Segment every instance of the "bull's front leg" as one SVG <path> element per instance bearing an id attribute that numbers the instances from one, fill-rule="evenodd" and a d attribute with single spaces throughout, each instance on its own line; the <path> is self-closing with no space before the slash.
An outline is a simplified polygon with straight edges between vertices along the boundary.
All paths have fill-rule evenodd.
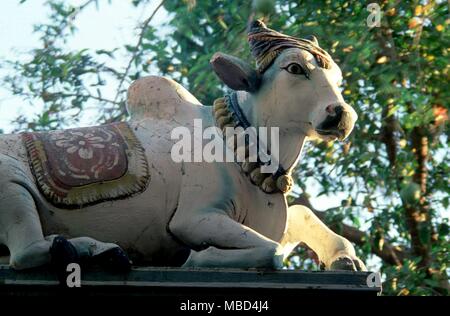
<path id="1" fill-rule="evenodd" d="M 235 208 L 237 204 L 233 202 L 234 197 L 240 192 L 232 173 L 235 165 L 220 164 L 190 163 L 185 165 L 181 189 L 177 209 L 169 222 L 168 229 L 174 237 L 192 249 L 189 257 L 184 266 L 189 267 L 220 267 L 243 268 L 281 268 L 283 257 L 280 244 L 266 237 L 252 229 L 234 220 L 232 214 L 239 214 L 240 210 Z"/>
<path id="2" fill-rule="evenodd" d="M 240 212 L 233 199 L 240 191 L 229 168 L 233 171 L 234 165 L 220 164 L 214 164 L 190 163 L 185 165 L 181 189 L 177 208 L 169 223 L 168 228 L 171 234 L 181 242 L 192 249 L 189 257 L 184 266 L 189 267 L 219 267 L 242 268 L 281 268 L 283 261 L 282 247 L 276 242 L 233 219 Z"/>
<path id="3" fill-rule="evenodd" d="M 201 211 L 187 211 L 179 210 L 172 220 L 169 226 L 170 231 L 181 241 L 190 247 L 199 251 L 192 250 L 190 255 L 184 266 L 187 267 L 218 267 L 241 268 L 263 268 L 278 269 L 282 267 L 282 259 L 283 261 L 282 249 L 278 243 L 269 239 L 248 227 L 237 222 L 230 218 L 224 210 L 217 209 L 212 208 L 205 208 Z"/>
<path id="4" fill-rule="evenodd" d="M 285 257 L 301 242 L 307 244 L 318 256 L 320 261 L 324 263 L 326 268 L 330 270 L 367 270 L 364 264 L 360 259 L 356 257 L 354 247 L 348 240 L 332 231 L 308 208 L 302 205 L 294 205 L 288 208 L 288 219 L 287 228 L 281 244 L 284 247 L 283 252 Z"/>
<path id="5" fill-rule="evenodd" d="M 211 208 L 210 210 L 201 212 L 188 219 L 181 213 L 174 217 L 169 227 L 172 233 L 193 249 L 204 249 L 199 251 L 192 251 L 184 266 L 189 267 L 221 267 L 244 268 L 273 268 L 278 269 L 282 267 L 282 263 L 283 257 L 280 245 L 274 241 L 269 239 L 248 227 L 235 221 L 228 216 L 225 211 Z"/>

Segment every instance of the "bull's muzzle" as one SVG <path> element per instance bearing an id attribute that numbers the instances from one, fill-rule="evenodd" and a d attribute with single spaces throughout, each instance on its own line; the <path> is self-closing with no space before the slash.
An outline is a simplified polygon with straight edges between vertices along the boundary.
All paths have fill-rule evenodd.
<path id="1" fill-rule="evenodd" d="M 325 120 L 321 123 L 320 123 L 316 129 L 317 133 L 321 135 L 335 136 L 338 140 L 343 140 L 350 134 L 352 130 L 354 125 L 355 119 L 351 112 L 347 110 L 344 106 L 340 105 L 335 105 L 330 111 L 330 106 L 326 108 L 328 114 Z"/>

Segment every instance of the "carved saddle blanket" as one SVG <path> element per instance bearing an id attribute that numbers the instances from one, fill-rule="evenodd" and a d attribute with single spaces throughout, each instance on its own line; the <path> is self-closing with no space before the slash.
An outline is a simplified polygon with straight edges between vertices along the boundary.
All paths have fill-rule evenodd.
<path id="1" fill-rule="evenodd" d="M 109 200 L 124 198 L 143 191 L 146 187 L 150 178 L 148 166 L 144 150 L 127 123 L 122 122 L 93 127 L 80 128 L 46 132 L 23 133 L 22 138 L 28 152 L 29 162 L 39 188 L 48 201 L 59 207 L 70 208 L 79 208 Z"/>

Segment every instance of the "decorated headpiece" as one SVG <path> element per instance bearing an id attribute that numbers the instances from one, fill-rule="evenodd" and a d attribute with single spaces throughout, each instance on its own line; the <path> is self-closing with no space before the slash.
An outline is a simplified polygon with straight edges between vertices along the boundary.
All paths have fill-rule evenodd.
<path id="1" fill-rule="evenodd" d="M 328 69 L 331 63 L 331 58 L 327 52 L 310 40 L 298 38 L 283 34 L 266 27 L 266 26 L 261 20 L 256 20 L 250 24 L 248 35 L 248 39 L 252 54 L 256 61 L 259 72 L 262 73 L 270 66 L 278 55 L 284 50 L 290 48 L 299 48 L 310 52 L 314 57 L 320 67 Z"/>

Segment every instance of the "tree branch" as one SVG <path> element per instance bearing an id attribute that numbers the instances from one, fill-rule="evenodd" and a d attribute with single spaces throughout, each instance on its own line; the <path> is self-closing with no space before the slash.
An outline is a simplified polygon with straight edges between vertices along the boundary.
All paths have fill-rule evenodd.
<path id="1" fill-rule="evenodd" d="M 52 95 L 63 98 L 80 97 L 89 98 L 97 101 L 114 104 L 115 105 L 119 105 L 120 107 L 121 103 L 120 102 L 116 102 L 112 100 L 105 98 L 97 96 L 90 94 L 85 94 L 67 93 L 55 93 Z"/>
<path id="2" fill-rule="evenodd" d="M 138 50 L 142 43 L 144 38 L 145 33 L 147 30 L 151 21 L 159 10 L 162 7 L 166 0 L 162 0 L 149 17 L 144 21 L 142 25 L 140 34 L 139 35 L 137 44 L 135 46 L 136 50 L 134 51 L 122 76 L 117 88 L 116 95 L 113 102 L 117 102 L 118 99 L 120 95 L 122 86 L 130 70 L 133 63 L 138 56 L 140 52 Z"/>
<path id="3" fill-rule="evenodd" d="M 421 257 L 420 265 L 423 267 L 429 267 L 431 262 L 429 244 L 424 242 L 421 238 L 420 230 L 424 228 L 426 232 L 425 224 L 429 229 L 426 237 L 431 237 L 432 226 L 428 208 L 426 196 L 427 194 L 427 182 L 428 172 L 426 164 L 428 160 L 429 153 L 428 146 L 428 138 L 423 131 L 423 127 L 415 127 L 411 133 L 411 140 L 417 164 L 417 168 L 414 172 L 413 179 L 414 182 L 420 185 L 421 191 L 421 196 L 418 205 L 413 206 L 405 205 L 407 223 L 410 228 L 411 240 L 411 244 L 415 255 Z"/>

